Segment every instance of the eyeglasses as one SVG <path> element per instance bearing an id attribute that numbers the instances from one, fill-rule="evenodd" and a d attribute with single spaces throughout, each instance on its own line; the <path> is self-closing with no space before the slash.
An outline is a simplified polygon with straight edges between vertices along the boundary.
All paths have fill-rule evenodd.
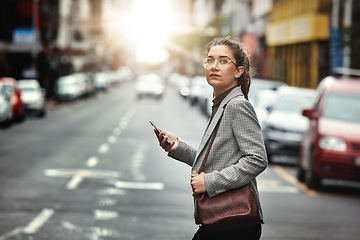
<path id="1" fill-rule="evenodd" d="M 205 69 L 209 69 L 213 67 L 216 62 L 218 62 L 218 65 L 217 65 L 219 69 L 223 69 L 229 66 L 230 63 L 236 64 L 234 65 L 237 67 L 239 66 L 233 61 L 228 58 L 221 58 L 218 60 L 211 58 L 206 58 L 204 59 L 203 60 L 203 65 Z"/>

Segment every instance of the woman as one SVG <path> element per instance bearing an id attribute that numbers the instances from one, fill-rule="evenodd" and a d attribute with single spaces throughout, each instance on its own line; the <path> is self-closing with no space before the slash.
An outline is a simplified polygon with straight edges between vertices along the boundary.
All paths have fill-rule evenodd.
<path id="1" fill-rule="evenodd" d="M 229 37 L 219 39 L 215 39 L 210 43 L 204 65 L 207 81 L 213 88 L 213 112 L 198 149 L 193 148 L 169 132 L 161 130 L 157 135 L 160 145 L 165 151 L 169 152 L 169 156 L 192 166 L 191 185 L 194 197 L 205 192 L 211 198 L 228 190 L 241 187 L 250 183 L 259 206 L 259 212 L 262 219 L 261 210 L 255 177 L 261 173 L 267 166 L 266 153 L 259 124 L 253 108 L 248 99 L 248 94 L 251 81 L 249 56 L 238 41 Z M 261 234 L 261 224 L 249 227 L 240 226 L 236 229 L 222 232 L 208 232 L 202 225 L 195 234 L 193 240 L 206 239 L 241 239 L 252 240 L 259 239 Z M 211 136 L 223 112 L 223 116 L 219 128 L 203 171 L 197 174 L 209 144 Z M 201 224 L 197 217 L 195 205 L 195 219 L 197 224 Z"/>

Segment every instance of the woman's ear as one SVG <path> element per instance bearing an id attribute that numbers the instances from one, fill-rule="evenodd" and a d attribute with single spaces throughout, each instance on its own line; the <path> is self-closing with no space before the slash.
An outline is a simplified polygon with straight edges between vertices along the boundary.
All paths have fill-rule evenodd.
<path id="1" fill-rule="evenodd" d="M 243 66 L 239 66 L 237 69 L 237 71 L 235 75 L 235 78 L 239 78 L 243 73 L 244 71 L 244 67 Z"/>

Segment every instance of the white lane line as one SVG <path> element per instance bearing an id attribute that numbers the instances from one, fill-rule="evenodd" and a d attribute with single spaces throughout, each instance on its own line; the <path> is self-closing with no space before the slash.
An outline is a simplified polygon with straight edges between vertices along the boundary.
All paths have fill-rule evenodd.
<path id="1" fill-rule="evenodd" d="M 84 178 L 83 177 L 78 175 L 74 175 L 67 184 L 66 188 L 69 190 L 71 190 L 76 189 L 78 185 L 82 182 Z"/>
<path id="2" fill-rule="evenodd" d="M 115 127 L 113 130 L 113 134 L 116 136 L 119 136 L 121 134 L 121 130 L 119 128 Z"/>
<path id="3" fill-rule="evenodd" d="M 98 148 L 98 152 L 101 154 L 103 154 L 107 152 L 108 152 L 109 148 L 109 145 L 105 143 L 103 144 Z"/>
<path id="4" fill-rule="evenodd" d="M 145 158 L 145 154 L 147 147 L 147 145 L 145 144 L 141 144 L 136 150 L 136 151 L 131 160 L 131 171 L 136 181 L 144 181 L 146 178 L 142 171 L 144 163 Z"/>
<path id="5" fill-rule="evenodd" d="M 86 165 L 89 167 L 91 167 L 91 168 L 96 166 L 97 165 L 99 160 L 98 159 L 97 157 L 90 157 L 87 161 Z"/>
<path id="6" fill-rule="evenodd" d="M 112 135 L 108 137 L 107 140 L 110 144 L 113 144 L 117 142 L 117 138 L 114 136 Z"/>
<path id="7" fill-rule="evenodd" d="M 106 220 L 111 219 L 118 218 L 118 213 L 114 211 L 104 210 L 100 209 L 97 209 L 93 210 L 93 212 L 95 219 L 100 220 Z"/>
<path id="8" fill-rule="evenodd" d="M 263 192 L 278 193 L 290 193 L 295 194 L 299 193 L 299 189 L 295 187 L 291 186 L 265 186 L 259 185 L 258 188 L 259 192 Z"/>
<path id="9" fill-rule="evenodd" d="M 16 228 L 11 231 L 0 236 L 0 240 L 5 240 L 13 236 L 15 236 L 21 233 L 22 233 L 23 229 L 21 227 L 17 227 L 19 228 Z"/>
<path id="10" fill-rule="evenodd" d="M 23 229 L 23 232 L 26 234 L 33 234 L 37 232 L 51 217 L 55 212 L 53 209 L 44 209 Z"/>
<path id="11" fill-rule="evenodd" d="M 163 190 L 164 188 L 164 184 L 159 182 L 131 182 L 121 181 L 117 181 L 113 184 L 116 188 L 127 189 L 133 189 L 150 190 Z"/>
<path id="12" fill-rule="evenodd" d="M 126 190 L 114 188 L 105 188 L 107 189 L 102 189 L 97 192 L 97 194 L 102 195 L 106 195 L 104 196 L 111 195 L 124 195 L 126 194 Z"/>
<path id="13" fill-rule="evenodd" d="M 83 232 L 83 229 L 82 228 L 75 225 L 70 222 L 66 221 L 63 221 L 62 224 L 64 228 L 71 231 L 71 230 L 74 231 Z"/>

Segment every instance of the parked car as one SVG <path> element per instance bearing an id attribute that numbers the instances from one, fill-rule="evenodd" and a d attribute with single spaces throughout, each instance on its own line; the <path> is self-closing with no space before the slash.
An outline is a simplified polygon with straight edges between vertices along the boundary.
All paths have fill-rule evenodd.
<path id="1" fill-rule="evenodd" d="M 249 94 L 249 99 L 251 103 L 255 102 L 259 92 L 263 91 L 264 90 L 270 90 L 275 91 L 280 87 L 287 84 L 282 82 L 271 80 L 255 78 L 253 78 L 251 82 Z"/>
<path id="2" fill-rule="evenodd" d="M 21 94 L 20 90 L 17 85 L 17 81 L 13 78 L 9 77 L 2 77 L 4 78 L 0 78 L 0 83 L 1 81 L 3 85 L 6 93 L 10 96 L 10 101 L 12 105 L 12 119 L 17 121 L 21 121 L 25 119 L 25 113 L 24 106 L 21 99 Z"/>
<path id="3" fill-rule="evenodd" d="M 149 96 L 157 99 L 161 99 L 163 95 L 165 88 L 164 82 L 161 77 L 157 74 L 153 73 L 149 73 L 147 74 L 141 75 L 138 79 L 135 87 L 136 89 L 138 98 Z"/>
<path id="4" fill-rule="evenodd" d="M 188 98 L 191 105 L 195 105 L 197 104 L 203 99 L 204 95 L 204 91 L 206 91 L 208 84 L 206 79 L 205 76 L 197 76 L 192 78 L 191 78 L 190 82 L 189 93 Z"/>
<path id="5" fill-rule="evenodd" d="M 253 106 L 257 115 L 258 120 L 260 124 L 262 130 L 264 130 L 264 126 L 269 114 L 269 111 L 274 103 L 276 99 L 277 95 L 276 91 L 270 90 L 263 90 L 259 91 L 255 100 L 253 103 Z"/>
<path id="6" fill-rule="evenodd" d="M 263 131 L 265 144 L 268 156 L 269 163 L 273 161 L 273 156 L 285 156 L 290 160 L 289 163 L 295 163 L 294 160 L 297 161 L 301 139 L 302 135 L 308 126 L 308 119 L 302 115 L 302 109 L 309 107 L 312 103 L 315 96 L 315 90 L 295 87 L 283 86 L 277 90 L 277 96 L 273 106 L 269 108 L 269 114 L 267 119 L 264 124 L 264 129 Z"/>
<path id="7" fill-rule="evenodd" d="M 106 91 L 108 88 L 110 83 L 109 82 L 107 76 L 107 74 L 103 72 L 96 72 L 94 76 L 94 85 L 97 90 Z"/>
<path id="8" fill-rule="evenodd" d="M 315 189 L 321 186 L 321 179 L 327 178 L 360 181 L 360 79 L 342 78 L 326 77 L 319 85 L 317 89 L 317 96 L 315 102 L 311 108 L 304 109 L 302 114 L 311 120 L 309 127 L 303 136 L 301 144 L 300 159 L 298 167 L 298 179 L 305 182 L 308 186 Z"/>
<path id="9" fill-rule="evenodd" d="M 18 86 L 21 91 L 21 99 L 24 104 L 26 113 L 30 114 L 34 114 L 39 117 L 41 117 L 45 116 L 46 112 L 45 105 L 45 101 L 46 93 L 45 89 L 41 88 L 40 84 L 39 84 L 38 80 L 34 79 L 26 79 L 24 80 L 19 80 L 18 82 Z"/>
<path id="10" fill-rule="evenodd" d="M 70 74 L 72 75 L 63 76 L 57 79 L 54 90 L 55 94 L 55 98 L 59 101 L 72 100 L 79 98 L 82 96 L 85 90 L 85 83 L 84 81 L 80 81 L 78 77 L 74 74 Z"/>
<path id="11" fill-rule="evenodd" d="M 4 87 L 2 83 L 0 81 L 0 126 L 5 126 L 10 124 L 11 123 L 12 115 L 12 108 L 10 100 L 10 95 L 7 94 Z"/>
<path id="12" fill-rule="evenodd" d="M 80 91 L 80 97 L 87 97 L 93 95 L 96 91 L 93 74 L 85 72 L 80 72 L 82 73 L 77 73 L 73 74 L 77 79 L 81 88 L 79 91 Z"/>

